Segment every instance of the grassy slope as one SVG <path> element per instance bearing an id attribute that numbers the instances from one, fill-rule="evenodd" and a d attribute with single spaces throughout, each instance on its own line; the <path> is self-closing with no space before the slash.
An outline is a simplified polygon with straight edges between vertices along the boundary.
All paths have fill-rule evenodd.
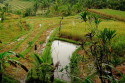
<path id="1" fill-rule="evenodd" d="M 18 49 L 13 50 L 19 53 L 25 52 L 25 49 L 28 49 L 26 57 L 34 52 L 34 44 L 39 44 L 40 41 L 44 41 L 46 38 L 47 34 L 45 34 L 47 30 L 45 30 L 45 33 L 41 33 L 41 35 L 39 31 L 43 28 L 39 29 L 38 28 L 37 26 L 41 23 L 42 25 L 42 23 L 46 23 L 46 25 L 41 27 L 46 27 L 50 27 L 50 23 L 51 25 L 58 24 L 59 24 L 59 19 L 61 18 L 57 17 L 52 18 L 36 17 L 28 17 L 25 19 L 23 20 L 27 20 L 29 24 L 30 24 L 34 23 L 34 27 L 32 31 L 31 31 L 29 36 L 25 40 L 20 43 L 19 47 L 17 47 Z M 70 39 L 79 40 L 82 38 L 84 38 L 84 36 L 88 31 L 87 26 L 88 28 L 88 24 L 84 25 L 86 24 L 83 22 L 81 24 L 80 19 L 75 19 L 78 17 L 76 16 L 70 16 L 68 17 L 64 17 L 62 24 L 63 25 L 61 29 L 61 31 L 62 37 Z M 125 27 L 124 29 L 125 23 L 123 22 L 118 21 L 114 21 L 110 20 L 112 21 L 104 21 L 99 25 L 100 29 L 102 29 L 106 27 L 109 28 L 117 30 L 117 35 L 118 33 L 117 37 L 120 42 L 121 39 L 124 43 L 125 39 L 125 36 L 124 38 L 125 32 Z M 20 9 L 24 10 L 24 9 L 32 6 L 33 5 L 32 2 L 24 1 L 14 0 L 9 2 L 12 6 L 13 10 L 22 10 Z M 29 64 L 31 64 L 30 61 L 33 61 L 28 58 L 29 60 L 29 62 L 25 60 L 20 60 L 22 63 L 26 63 L 25 64 L 29 69 Z M 33 41 L 32 47 L 29 49 L 30 48 L 26 48 L 28 44 L 27 45 L 28 41 Z M 20 77 L 22 75 L 22 77 L 24 72 L 22 69 L 19 73 Z M 18 43 L 15 44 L 9 47 L 9 49 L 16 47 L 16 46 Z M 3 38 L 7 38 L 5 34 L 4 35 L 3 33 L 7 32 L 6 31 L 4 31 L 2 32 L 3 35 L 2 36 Z M 14 74 L 15 70 L 13 71 L 11 67 L 10 67 L 9 71 Z M 16 37 L 18 32 L 19 31 L 15 31 Z M 44 52 L 43 54 L 45 57 L 46 53 L 46 52 Z M 46 49 L 50 50 L 50 48 L 46 47 Z M 15 77 L 19 77 L 18 75 L 15 75 Z M 16 20 L 14 21 L 13 19 L 12 23 L 16 21 Z M 28 35 L 27 33 L 25 37 Z M 34 35 L 39 34 L 36 36 Z M 8 32 L 7 33 L 11 32 L 10 31 Z M 6 48 L 5 51 L 7 50 Z M 10 75 L 12 75 L 11 73 Z"/>
<path id="2" fill-rule="evenodd" d="M 9 3 L 11 8 L 13 9 L 11 10 L 25 10 L 27 8 L 32 8 L 33 6 L 33 2 L 31 1 L 23 1 L 17 0 L 13 0 L 11 1 L 6 1 L 6 3 Z"/>
<path id="3" fill-rule="evenodd" d="M 107 14 L 112 15 L 119 16 L 117 17 L 125 18 L 125 12 L 123 11 L 118 10 L 106 9 L 93 9 L 93 10 Z"/>
<path id="4" fill-rule="evenodd" d="M 122 21 L 125 21 L 125 11 L 116 10 L 108 9 L 89 9 L 89 11 L 97 14 L 106 16 L 110 18 L 114 18 Z"/>
<path id="5" fill-rule="evenodd" d="M 11 16 L 8 17 L 7 15 L 6 18 L 7 20 L 4 21 L 4 23 L 0 23 L 0 39 L 2 42 L 2 44 L 0 44 L 0 48 L 3 48 L 1 47 L 13 41 L 15 41 L 20 37 L 26 33 L 28 30 L 29 32 L 29 29 L 26 23 L 20 23 L 20 19 L 14 19 L 13 17 L 9 18 Z"/>
<path id="6" fill-rule="evenodd" d="M 65 24 L 66 25 L 62 25 L 61 31 L 61 35 L 64 39 L 65 38 L 76 40 L 80 40 L 85 38 L 84 35 L 89 32 L 89 28 L 90 26 L 88 21 L 85 25 L 85 22 L 79 22 L 82 20 L 78 19 L 74 19 L 78 17 L 77 16 L 73 16 L 75 17 L 67 17 L 62 21 L 67 20 L 71 19 L 70 20 L 69 23 Z M 103 20 L 102 18 L 102 21 L 99 25 L 99 30 L 103 30 L 104 28 L 108 28 L 114 30 L 116 30 L 117 36 L 116 38 L 117 40 L 125 42 L 125 36 L 124 38 L 125 32 L 125 22 L 118 21 L 108 20 Z M 94 26 L 94 23 L 91 25 Z"/>

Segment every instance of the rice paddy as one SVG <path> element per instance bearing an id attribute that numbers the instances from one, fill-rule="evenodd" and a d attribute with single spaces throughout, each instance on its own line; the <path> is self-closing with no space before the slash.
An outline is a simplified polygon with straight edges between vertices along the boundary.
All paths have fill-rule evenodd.
<path id="1" fill-rule="evenodd" d="M 115 45 L 121 50 L 122 48 L 124 53 L 125 37 L 125 11 L 116 10 L 108 9 L 90 9 L 87 11 L 100 15 L 105 16 L 109 18 L 114 18 L 112 19 L 107 19 L 99 18 L 101 21 L 98 26 L 98 29 L 97 27 L 94 22 L 94 21 L 90 23 L 88 20 L 85 22 L 82 20 L 81 19 L 79 14 L 70 16 L 64 16 L 61 23 L 60 22 L 62 17 L 60 16 L 56 17 L 52 17 L 50 14 L 50 17 L 45 16 L 44 14 L 47 10 L 47 8 L 45 8 L 45 11 L 38 15 L 34 16 L 22 17 L 22 15 L 18 15 L 10 13 L 5 13 L 5 19 L 3 23 L 0 23 L 0 41 L 3 43 L 0 43 L 0 53 L 2 53 L 8 51 L 13 51 L 16 53 L 22 54 L 23 55 L 25 59 L 15 59 L 17 60 L 24 64 L 28 69 L 31 69 L 33 65 L 33 61 L 34 61 L 31 56 L 35 53 L 36 53 L 40 56 L 43 56 L 44 58 L 49 57 L 48 62 L 51 63 L 52 63 L 50 53 L 51 55 L 50 49 L 51 51 L 51 45 L 53 40 L 56 39 L 63 40 L 71 43 L 71 42 L 75 44 L 77 42 L 78 45 L 82 45 L 80 44 L 84 42 L 82 41 L 86 39 L 86 37 L 85 35 L 92 31 L 91 30 L 95 29 L 97 33 L 97 38 L 100 30 L 101 31 L 105 29 L 103 28 L 107 28 L 111 30 L 116 30 L 116 35 L 114 39 L 113 40 L 113 45 Z M 5 1 L 5 3 L 9 3 L 9 7 L 11 7 L 12 11 L 23 11 L 28 8 L 33 8 L 34 3 L 33 2 L 33 1 L 13 0 L 7 0 L 9 1 Z M 20 67 L 16 69 L 11 66 L 13 65 L 9 66 L 7 64 L 7 67 L 5 71 L 7 75 L 13 76 L 15 79 L 20 80 L 24 79 L 27 73 L 22 69 Z M 83 55 L 85 54 L 85 50 L 81 49 L 83 50 L 79 49 L 81 50 L 77 50 L 76 53 Z M 50 37 L 47 42 L 47 45 L 43 47 L 42 46 L 45 42 L 48 36 L 49 34 L 50 36 Z M 41 13 L 41 9 L 39 8 L 37 12 L 37 13 Z M 41 49 L 42 49 L 45 48 L 46 50 L 41 53 Z M 54 33 L 50 34 L 51 31 L 54 31 Z M 92 40 L 96 41 L 97 40 L 96 36 L 95 39 Z M 37 50 L 35 50 L 35 46 L 37 46 Z M 2 7 L 5 5 L 1 4 L 0 5 Z M 80 66 L 84 64 L 80 63 Z M 89 18 L 87 15 L 87 19 Z M 60 30 L 59 32 L 59 28 L 60 26 Z M 118 20 L 115 20 L 113 19 L 117 19 Z M 83 68 L 80 69 L 83 70 Z"/>

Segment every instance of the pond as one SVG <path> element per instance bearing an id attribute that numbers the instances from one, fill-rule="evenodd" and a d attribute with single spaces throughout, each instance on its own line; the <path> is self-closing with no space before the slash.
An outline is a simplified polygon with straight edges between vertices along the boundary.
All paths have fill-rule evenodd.
<path id="1" fill-rule="evenodd" d="M 52 52 L 52 58 L 53 58 L 53 62 L 55 66 L 56 63 L 59 62 L 59 66 L 58 69 L 55 70 L 54 75 L 55 78 L 58 78 L 64 80 L 68 82 L 71 81 L 70 77 L 67 76 L 67 74 L 63 74 L 63 73 L 66 73 L 66 71 L 63 71 L 63 73 L 59 72 L 60 69 L 64 68 L 66 65 L 69 65 L 70 62 L 70 57 L 72 56 L 72 54 L 79 46 L 71 43 L 68 43 L 63 41 L 55 40 L 55 41 L 54 40 L 51 47 L 52 49 L 51 49 L 51 52 Z M 64 75 L 62 76 L 62 74 Z"/>

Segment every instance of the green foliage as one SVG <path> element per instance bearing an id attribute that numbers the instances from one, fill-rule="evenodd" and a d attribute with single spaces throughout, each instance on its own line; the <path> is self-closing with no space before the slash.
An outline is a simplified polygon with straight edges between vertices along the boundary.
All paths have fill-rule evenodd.
<path id="1" fill-rule="evenodd" d="M 1 14 L 0 13 L 1 20 L 1 24 L 5 19 L 5 9 L 3 7 Z"/>
<path id="2" fill-rule="evenodd" d="M 35 65 L 35 67 L 31 69 L 28 73 L 28 76 L 26 82 L 29 83 L 33 82 L 37 83 L 35 82 L 39 83 L 43 82 L 41 83 L 52 83 L 50 82 L 51 80 L 50 81 L 53 72 L 51 71 L 54 71 L 54 67 L 51 65 L 47 63 L 44 62 L 47 62 L 43 59 L 45 58 L 39 57 L 39 55 L 35 54 L 31 57 L 33 57 Z"/>
<path id="3" fill-rule="evenodd" d="M 115 67 L 121 64 L 122 61 L 120 60 L 119 56 L 115 55 L 113 55 L 113 59 L 111 61 L 112 65 Z"/>
<path id="4" fill-rule="evenodd" d="M 42 54 L 43 59 L 48 63 L 52 64 L 50 63 L 52 63 L 51 58 L 51 48 L 52 42 L 54 39 L 55 34 L 56 35 L 58 28 L 55 28 L 53 32 L 50 36 L 48 40 L 45 48 Z"/>
<path id="5" fill-rule="evenodd" d="M 78 2 L 72 6 L 74 8 L 71 10 L 77 13 L 81 12 L 83 9 L 83 0 L 78 0 Z"/>
<path id="6" fill-rule="evenodd" d="M 41 57 L 40 57 L 36 54 L 34 54 L 34 58 L 36 63 L 38 64 L 36 65 L 39 65 L 45 62 L 45 60 Z"/>
<path id="7" fill-rule="evenodd" d="M 115 31 L 116 33 L 115 29 L 114 31 L 109 29 L 109 31 L 106 27 L 103 31 L 101 31 L 99 36 L 98 36 L 102 41 L 105 45 L 106 41 L 107 43 L 107 39 L 110 44 L 111 39 L 112 39 L 116 36 Z"/>
<path id="8" fill-rule="evenodd" d="M 39 6 L 37 0 L 34 4 L 33 9 L 35 13 L 35 16 L 38 9 Z"/>
<path id="9" fill-rule="evenodd" d="M 13 55 L 14 58 L 15 53 L 11 51 L 9 51 L 7 52 L 0 53 L 0 82 L 3 81 L 2 78 L 3 75 L 2 75 L 4 71 L 5 67 L 5 64 L 8 63 L 13 66 L 16 67 L 17 67 L 17 65 L 21 66 L 21 68 L 23 68 L 27 73 L 28 71 L 28 69 L 18 61 L 13 58 L 11 58 L 12 56 L 10 58 L 10 55 Z M 21 57 L 24 58 L 23 55 L 19 54 L 17 55 Z M 16 57 L 16 56 L 15 55 L 15 57 Z"/>
<path id="10" fill-rule="evenodd" d="M 9 26 L 9 27 L 13 32 L 13 27 L 11 23 Z"/>
<path id="11" fill-rule="evenodd" d="M 0 24 L 0 30 L 4 29 L 4 24 Z"/>
<path id="12" fill-rule="evenodd" d="M 40 41 L 39 43 L 41 46 L 44 42 L 44 39 L 43 41 Z"/>
<path id="13" fill-rule="evenodd" d="M 23 15 L 25 17 L 34 15 L 33 14 L 33 12 L 31 8 L 27 8 L 24 12 Z"/>
<path id="14" fill-rule="evenodd" d="M 53 83 L 68 83 L 64 81 L 59 79 L 55 78 Z"/>
<path id="15" fill-rule="evenodd" d="M 24 29 L 21 23 L 21 21 L 19 21 L 18 25 L 22 32 L 24 32 Z"/>
<path id="16" fill-rule="evenodd" d="M 109 30 L 111 29 L 108 30 L 106 35 L 109 42 L 110 42 L 110 40 L 114 38 L 116 35 L 115 33 L 117 32 L 114 30 Z"/>
<path id="17" fill-rule="evenodd" d="M 28 43 L 29 47 L 31 47 L 33 43 L 34 42 L 30 41 Z"/>
<path id="18" fill-rule="evenodd" d="M 15 79 L 13 79 L 15 78 L 7 75 L 3 75 L 2 83 L 19 83 L 19 81 Z"/>
<path id="19" fill-rule="evenodd" d="M 95 15 L 94 18 L 96 26 L 97 29 L 98 27 L 98 26 L 101 21 L 101 20 L 97 18 L 99 17 Z"/>
<path id="20" fill-rule="evenodd" d="M 13 13 L 20 15 L 23 13 L 19 10 L 18 10 Z"/>
<path id="21" fill-rule="evenodd" d="M 50 12 L 50 10 L 47 10 L 44 15 L 47 16 L 49 16 Z"/>
<path id="22" fill-rule="evenodd" d="M 122 83 L 125 82 L 125 75 L 121 76 L 123 77 L 118 81 L 118 83 Z"/>
<path id="23" fill-rule="evenodd" d="M 90 8 L 95 8 L 100 9 L 107 8 L 121 10 L 125 10 L 125 6 L 123 5 L 125 2 L 124 0 L 84 0 L 84 3 L 85 7 Z"/>
<path id="24" fill-rule="evenodd" d="M 37 83 L 51 83 L 50 79 L 52 72 L 51 72 L 53 69 L 53 67 L 47 63 L 42 63 L 42 64 L 34 68 L 29 71 L 28 76 L 26 82 L 27 83 L 32 83 L 30 82 Z"/>
<path id="25" fill-rule="evenodd" d="M 112 45 L 112 50 L 115 52 L 113 53 L 119 56 L 122 57 L 124 56 L 125 44 L 123 40 L 123 42 L 121 41 L 115 42 L 114 40 L 114 43 Z"/>
<path id="26" fill-rule="evenodd" d="M 5 8 L 7 13 L 9 9 L 9 3 L 5 3 Z"/>
<path id="27" fill-rule="evenodd" d="M 85 13 L 82 12 L 81 16 L 82 20 L 86 22 L 87 21 L 87 17 L 88 11 L 83 12 Z"/>

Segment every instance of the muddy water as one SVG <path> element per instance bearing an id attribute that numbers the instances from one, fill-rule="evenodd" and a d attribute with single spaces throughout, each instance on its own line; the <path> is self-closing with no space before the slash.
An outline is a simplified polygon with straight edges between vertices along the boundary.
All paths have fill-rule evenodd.
<path id="1" fill-rule="evenodd" d="M 51 49 L 51 52 L 52 52 L 53 63 L 54 63 L 54 66 L 59 61 L 60 63 L 58 69 L 56 68 L 55 72 L 54 72 L 54 77 L 57 78 L 67 81 L 67 82 L 71 81 L 70 77 L 67 76 L 67 74 L 63 74 L 63 73 L 66 73 L 66 71 L 63 71 L 63 73 L 59 72 L 60 69 L 65 67 L 66 65 L 69 65 L 69 62 L 70 62 L 70 58 L 72 55 L 73 52 L 79 47 L 77 45 L 71 44 L 71 43 L 63 42 L 63 41 L 58 41 L 58 40 L 53 41 L 52 46 L 51 47 L 52 49 Z M 62 76 L 62 74 L 64 75 Z"/>

